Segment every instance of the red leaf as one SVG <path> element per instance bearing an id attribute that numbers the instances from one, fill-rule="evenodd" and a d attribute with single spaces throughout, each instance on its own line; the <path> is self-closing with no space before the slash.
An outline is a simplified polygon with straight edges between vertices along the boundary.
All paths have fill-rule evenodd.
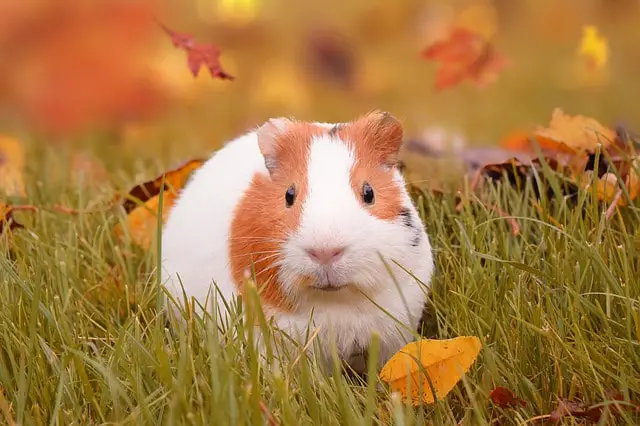
<path id="1" fill-rule="evenodd" d="M 223 70 L 219 60 L 220 54 L 220 50 L 215 44 L 206 44 L 196 43 L 192 35 L 187 33 L 179 33 L 172 30 L 162 23 L 158 21 L 158 23 L 162 28 L 170 37 L 174 46 L 183 50 L 187 53 L 187 64 L 193 75 L 197 77 L 200 69 L 203 65 L 208 68 L 212 77 L 216 77 L 223 79 L 233 80 L 235 78 Z"/>
<path id="2" fill-rule="evenodd" d="M 421 54 L 423 58 L 441 63 L 436 72 L 435 90 L 440 90 L 457 85 L 466 78 L 474 82 L 477 88 L 485 87 L 494 82 L 501 71 L 511 62 L 496 50 L 482 35 L 474 33 L 464 28 L 455 27 L 447 39 L 435 43 L 423 50 Z"/>
<path id="3" fill-rule="evenodd" d="M 502 408 L 507 408 L 514 407 L 517 405 L 521 405 L 522 407 L 526 407 L 526 402 L 523 400 L 515 396 L 515 394 L 510 389 L 503 387 L 498 386 L 491 391 L 489 395 L 493 403 L 497 405 Z"/>

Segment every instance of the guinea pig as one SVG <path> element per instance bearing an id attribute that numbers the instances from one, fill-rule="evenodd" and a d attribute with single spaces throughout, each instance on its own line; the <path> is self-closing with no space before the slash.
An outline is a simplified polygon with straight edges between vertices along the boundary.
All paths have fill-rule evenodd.
<path id="1" fill-rule="evenodd" d="M 339 356 L 345 361 L 367 350 L 374 330 L 380 337 L 380 365 L 412 339 L 427 299 L 434 266 L 429 236 L 405 187 L 405 181 L 397 166 L 403 135 L 402 123 L 388 113 L 375 111 L 346 123 L 314 123 L 285 118 L 271 119 L 258 128 L 227 143 L 196 170 L 178 196 L 164 225 L 162 236 L 162 278 L 169 293 L 184 304 L 183 293 L 205 306 L 205 299 L 217 298 L 218 308 L 242 294 L 246 270 L 251 270 L 259 289 L 263 312 L 282 330 L 300 342 L 319 327 L 318 337 L 325 349 L 321 355 L 330 358 L 329 338 L 333 339 Z"/>

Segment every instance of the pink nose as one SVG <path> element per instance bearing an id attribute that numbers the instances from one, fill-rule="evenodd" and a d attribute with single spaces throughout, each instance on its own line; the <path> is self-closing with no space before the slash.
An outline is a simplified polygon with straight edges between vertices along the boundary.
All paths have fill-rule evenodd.
<path id="1" fill-rule="evenodd" d="M 328 248 L 315 248 L 307 249 L 306 251 L 313 261 L 320 264 L 327 265 L 337 261 L 341 258 L 344 252 L 345 248 L 343 247 L 332 247 Z"/>

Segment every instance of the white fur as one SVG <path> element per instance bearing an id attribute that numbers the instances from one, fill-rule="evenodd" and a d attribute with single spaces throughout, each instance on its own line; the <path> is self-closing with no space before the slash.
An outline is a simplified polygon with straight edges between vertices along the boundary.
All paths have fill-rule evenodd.
<path id="1" fill-rule="evenodd" d="M 304 201 L 300 227 L 282 248 L 279 276 L 283 290 L 295 303 L 297 311 L 288 314 L 278 313 L 274 319 L 279 327 L 300 340 L 304 339 L 313 309 L 313 324 L 320 329 L 318 337 L 326 349 L 322 355 L 329 356 L 329 337 L 333 335 L 339 354 L 345 359 L 367 347 L 372 332 L 377 331 L 381 337 L 381 363 L 413 338 L 398 322 L 414 331 L 422 312 L 433 269 L 431 246 L 399 172 L 395 172 L 394 180 L 402 190 L 402 204 L 410 213 L 414 228 L 403 225 L 402 218 L 392 221 L 381 221 L 360 205 L 350 185 L 350 169 L 356 160 L 352 151 L 341 141 L 325 136 L 312 140 L 308 167 L 308 194 Z M 182 296 L 178 274 L 188 298 L 194 297 L 203 304 L 213 279 L 227 301 L 238 294 L 230 272 L 228 242 L 233 211 L 248 187 L 255 173 L 268 174 L 258 146 L 256 134 L 252 132 L 230 142 L 216 153 L 193 175 L 173 207 L 164 228 L 162 244 L 163 278 L 168 290 L 181 302 Z M 330 268 L 331 283 L 350 284 L 338 291 L 330 292 L 301 286 L 297 280 L 302 274 L 313 275 L 321 268 L 309 259 L 304 248 L 323 246 L 341 245 L 346 247 L 343 257 Z M 413 273 L 424 285 L 419 284 L 401 268 L 394 264 L 394 260 Z M 415 248 L 410 241 L 420 232 L 420 242 Z M 395 280 L 380 259 L 380 254 L 386 260 Z M 331 123 L 317 123 L 329 128 Z"/>

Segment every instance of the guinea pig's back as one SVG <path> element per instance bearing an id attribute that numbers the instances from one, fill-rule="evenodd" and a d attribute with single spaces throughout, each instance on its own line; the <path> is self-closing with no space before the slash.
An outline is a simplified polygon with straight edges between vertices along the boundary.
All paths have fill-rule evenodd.
<path id="1" fill-rule="evenodd" d="M 214 279 L 219 290 L 229 303 L 236 292 L 229 267 L 228 241 L 230 233 L 230 227 L 235 209 L 256 173 L 267 173 L 263 158 L 258 147 L 256 134 L 252 132 L 229 142 L 219 150 L 193 174 L 175 202 L 165 223 L 162 235 L 162 275 L 163 283 L 176 300 L 181 303 L 183 287 L 188 298 L 194 297 L 203 305 L 212 282 Z M 217 292 L 213 292 L 209 297 L 217 296 Z"/>

